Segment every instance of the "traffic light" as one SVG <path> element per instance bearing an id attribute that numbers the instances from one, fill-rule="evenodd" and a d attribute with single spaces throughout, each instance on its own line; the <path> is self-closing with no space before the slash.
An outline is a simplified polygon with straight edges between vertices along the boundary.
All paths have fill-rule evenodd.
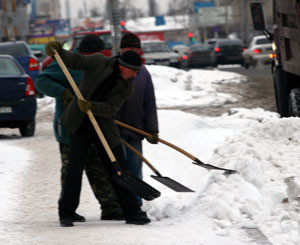
<path id="1" fill-rule="evenodd" d="M 121 20 L 120 23 L 122 29 L 124 30 L 125 28 L 126 22 L 123 20 Z"/>
<path id="2" fill-rule="evenodd" d="M 187 36 L 190 38 L 193 38 L 194 35 L 193 32 L 188 32 Z"/>
<path id="3" fill-rule="evenodd" d="M 195 40 L 193 32 L 188 32 L 187 37 L 188 35 L 189 41 L 192 45 L 195 41 Z"/>

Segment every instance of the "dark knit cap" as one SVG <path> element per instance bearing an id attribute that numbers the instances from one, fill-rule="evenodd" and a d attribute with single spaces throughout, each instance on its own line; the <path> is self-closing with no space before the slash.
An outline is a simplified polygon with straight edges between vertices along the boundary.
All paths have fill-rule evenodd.
<path id="1" fill-rule="evenodd" d="M 120 48 L 131 48 L 129 47 L 137 48 L 141 48 L 141 43 L 139 37 L 137 35 L 130 33 L 129 34 L 125 34 L 122 38 L 121 41 Z"/>
<path id="2" fill-rule="evenodd" d="M 93 34 L 87 34 L 81 41 L 79 45 L 79 46 L 78 50 L 81 52 L 91 53 L 94 52 L 99 52 L 103 50 L 104 48 L 104 44 L 103 40 L 102 40 L 97 36 Z"/>
<path id="3" fill-rule="evenodd" d="M 135 70 L 139 70 L 142 64 L 142 60 L 140 56 L 137 52 L 131 51 L 126 51 L 120 56 L 118 60 L 120 65 L 121 65 L 130 69 Z"/>

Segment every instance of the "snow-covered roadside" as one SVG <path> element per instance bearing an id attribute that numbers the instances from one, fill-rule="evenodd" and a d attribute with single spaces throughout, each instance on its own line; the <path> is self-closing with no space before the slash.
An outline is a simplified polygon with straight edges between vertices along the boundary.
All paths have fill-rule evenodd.
<path id="1" fill-rule="evenodd" d="M 217 92 L 218 85 L 225 83 L 233 85 L 240 82 L 245 82 L 246 78 L 242 75 L 230 72 L 222 71 L 216 69 L 212 70 L 204 70 L 198 69 L 187 71 L 169 67 L 164 67 L 153 65 L 147 65 L 147 68 L 151 74 L 155 89 L 157 105 L 160 109 L 173 108 L 186 108 L 222 105 L 226 103 L 235 102 L 237 99 L 228 94 Z"/>
<path id="2" fill-rule="evenodd" d="M 193 244 L 197 241 L 204 244 L 214 244 L 218 242 L 222 244 L 246 244 L 241 237 L 242 231 L 233 231 L 230 236 L 226 237 L 211 233 L 211 226 L 213 222 L 203 214 L 197 212 L 196 216 L 185 207 L 185 203 L 189 203 L 194 195 L 176 193 L 167 189 L 158 182 L 152 184 L 162 192 L 162 197 L 153 202 L 144 203 L 153 221 L 150 225 L 141 227 L 126 225 L 121 222 L 107 222 L 99 221 L 99 207 L 85 179 L 82 194 L 81 204 L 78 211 L 86 216 L 88 222 L 84 224 L 79 224 L 71 230 L 59 228 L 57 217 L 57 200 L 59 192 L 59 170 L 60 166 L 57 145 L 52 135 L 52 124 L 43 121 L 38 128 L 37 135 L 33 138 L 19 139 L 16 146 L 21 145 L 27 150 L 31 152 L 31 157 L 26 162 L 27 167 L 18 178 L 14 178 L 10 183 L 10 188 L 15 192 L 9 192 L 8 211 L 2 223 L 1 241 L 5 241 L 5 244 L 49 244 L 55 240 L 55 244 L 82 244 L 82 241 L 89 244 L 132 244 L 138 241 L 142 244 Z M 162 158 L 154 165 L 166 176 L 172 177 L 172 172 L 176 173 L 173 178 L 189 186 L 188 181 L 184 181 L 183 175 L 179 178 L 178 173 L 171 164 L 173 160 L 171 156 L 176 154 L 171 153 L 162 153 Z M 189 160 L 180 162 L 177 155 L 177 161 L 179 165 L 191 166 L 202 175 L 203 170 L 192 165 Z M 150 177 L 150 172 L 145 167 L 145 179 L 149 184 L 153 181 Z M 183 121 L 185 116 L 187 121 L 191 120 L 191 115 L 184 113 L 178 112 Z M 160 117 L 164 118 L 164 114 L 171 116 L 172 111 L 163 111 Z M 163 158 L 169 164 L 165 171 L 162 162 Z M 208 127 L 215 128 L 208 124 L 203 124 L 203 128 Z M 172 130 L 164 135 L 169 139 L 169 133 L 172 135 Z M 149 155 L 159 154 L 156 150 Z M 10 158 L 6 164 L 13 164 Z M 242 235 L 247 241 L 247 235 Z M 201 119 L 198 123 L 205 123 Z M 196 116 L 193 123 L 197 122 Z"/>

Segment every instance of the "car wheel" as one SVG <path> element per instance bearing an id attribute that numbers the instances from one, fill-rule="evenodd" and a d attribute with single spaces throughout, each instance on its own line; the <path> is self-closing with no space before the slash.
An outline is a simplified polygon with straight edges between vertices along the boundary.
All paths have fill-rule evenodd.
<path id="1" fill-rule="evenodd" d="M 35 120 L 32 120 L 28 121 L 22 122 L 20 128 L 19 126 L 19 130 L 22 136 L 25 137 L 29 137 L 34 135 L 35 131 Z"/>

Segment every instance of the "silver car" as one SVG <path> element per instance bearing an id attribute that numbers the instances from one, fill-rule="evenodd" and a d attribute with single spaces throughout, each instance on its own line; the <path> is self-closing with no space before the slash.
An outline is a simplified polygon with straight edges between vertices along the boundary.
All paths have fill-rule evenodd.
<path id="1" fill-rule="evenodd" d="M 167 66 L 175 67 L 179 68 L 180 66 L 181 61 L 180 56 L 173 51 L 166 42 L 162 41 L 146 41 L 142 42 L 142 48 L 144 55 L 146 65 L 147 64 L 151 64 Z"/>
<path id="2" fill-rule="evenodd" d="M 261 36 L 255 36 L 250 43 L 249 47 L 243 53 L 244 61 L 244 65 L 246 69 L 250 66 L 254 67 L 258 64 L 260 63 L 265 65 L 271 63 L 270 54 L 272 54 L 272 42 L 263 35 L 259 35 Z"/>

